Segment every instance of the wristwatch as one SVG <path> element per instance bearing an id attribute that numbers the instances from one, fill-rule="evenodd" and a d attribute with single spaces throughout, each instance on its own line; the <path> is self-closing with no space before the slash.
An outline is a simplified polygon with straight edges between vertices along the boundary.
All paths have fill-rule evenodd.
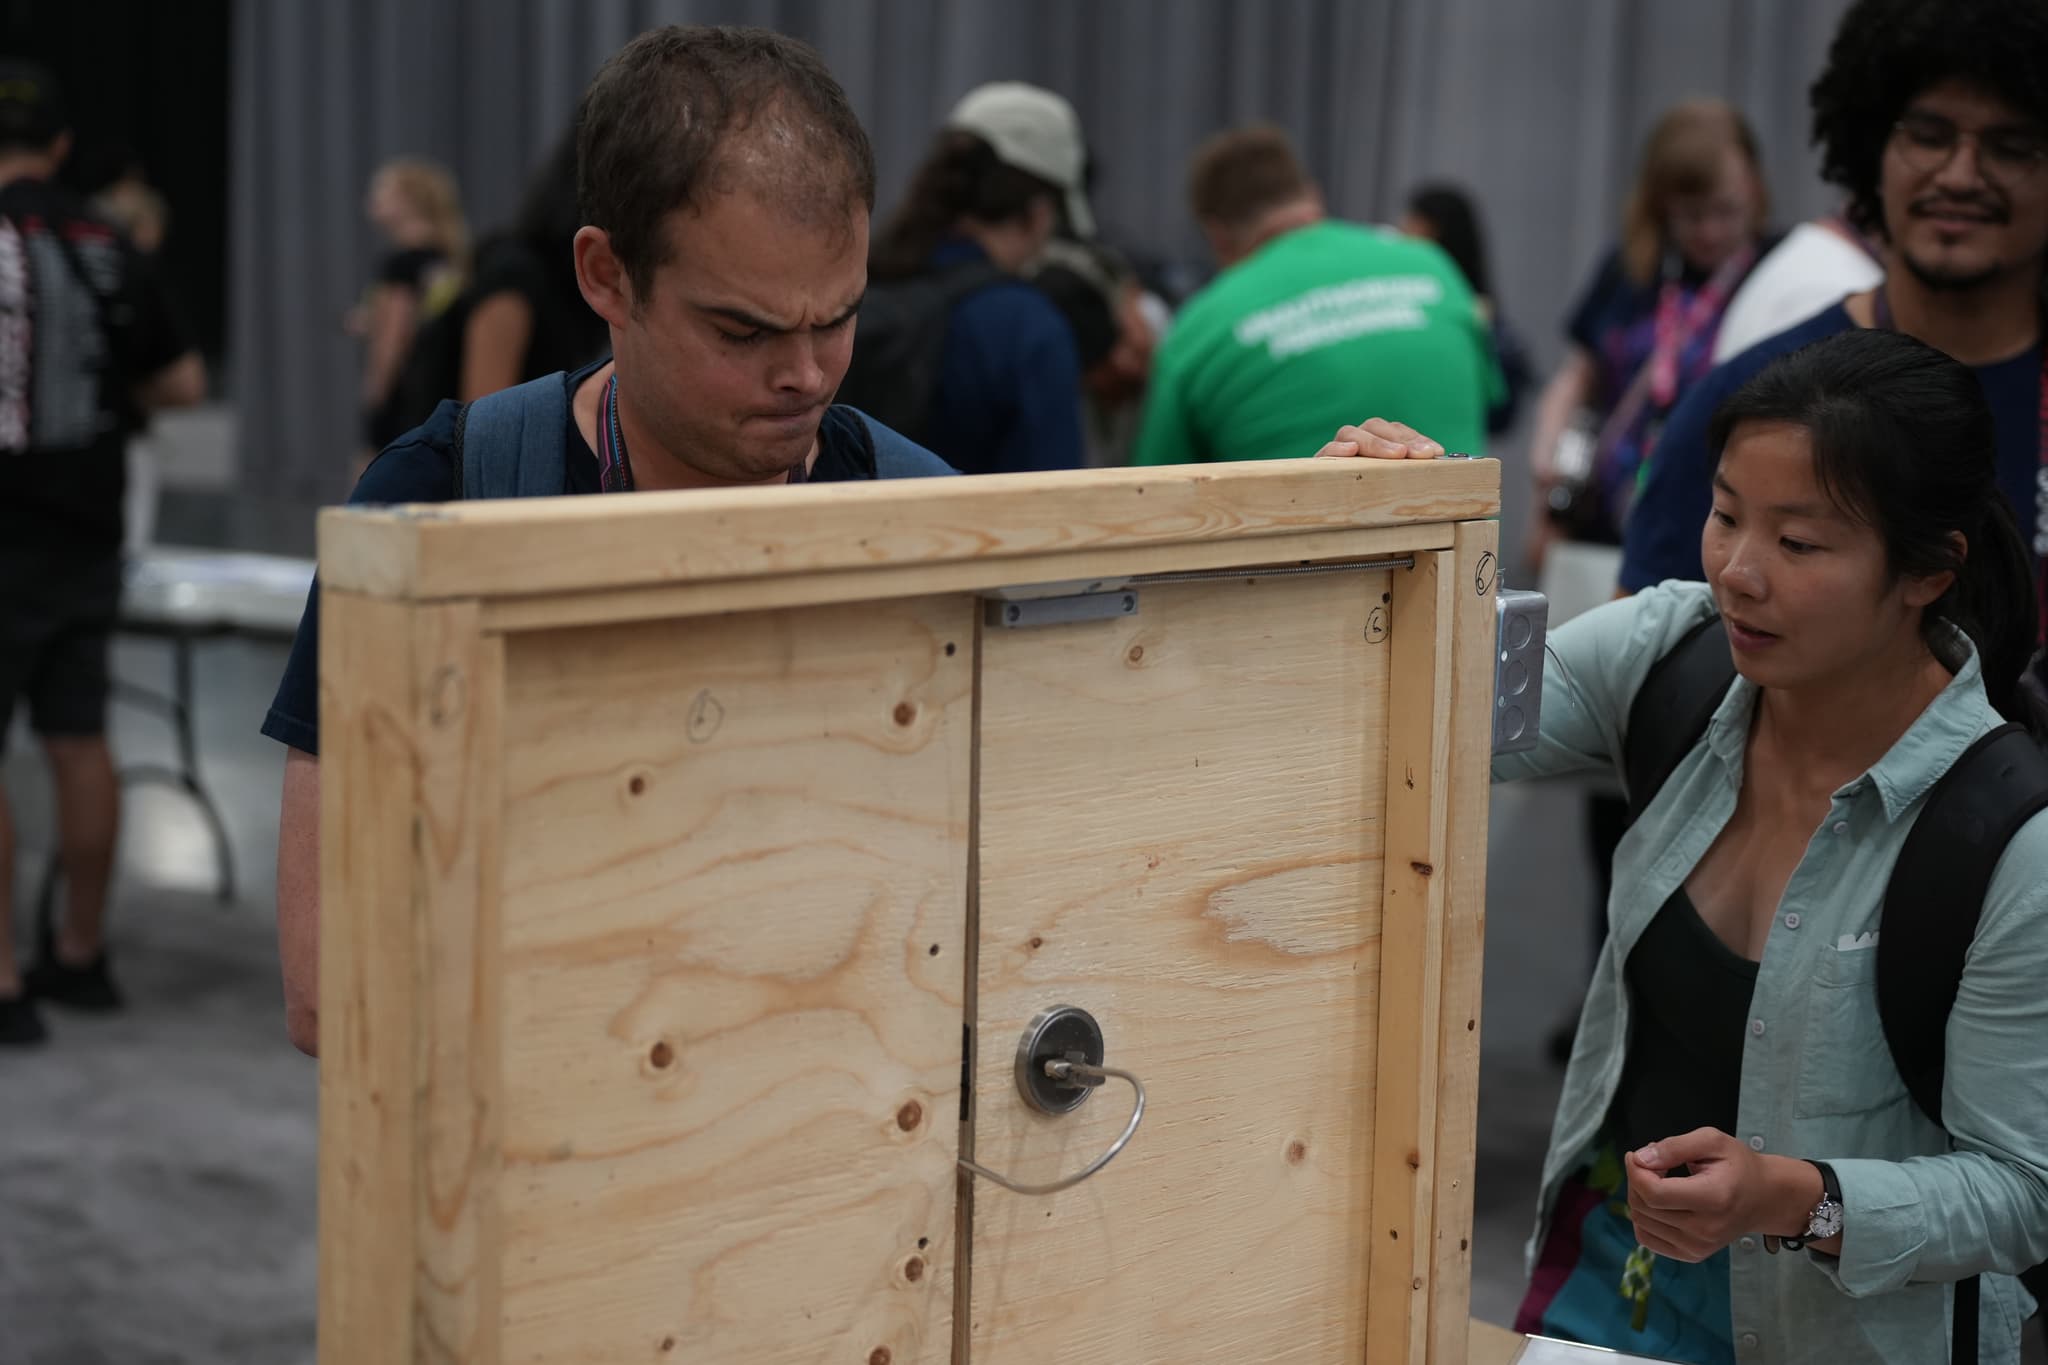
<path id="1" fill-rule="evenodd" d="M 1810 1242 L 1835 1237 L 1843 1231 L 1844 1213 L 1838 1180 L 1831 1166 L 1821 1161 L 1808 1161 L 1820 1172 L 1823 1188 L 1822 1197 L 1810 1212 L 1807 1228 L 1802 1236 L 1782 1238 L 1782 1245 L 1791 1250 L 1801 1250 Z"/>

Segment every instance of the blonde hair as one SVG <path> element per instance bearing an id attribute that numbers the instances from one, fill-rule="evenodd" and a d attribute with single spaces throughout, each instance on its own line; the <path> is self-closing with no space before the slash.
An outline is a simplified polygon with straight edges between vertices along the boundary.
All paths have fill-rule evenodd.
<path id="1" fill-rule="evenodd" d="M 1755 134 L 1739 112 L 1723 100 L 1707 98 L 1684 101 L 1665 111 L 1646 140 L 1638 172 L 1624 212 L 1622 232 L 1623 264 L 1631 280 L 1643 285 L 1655 278 L 1666 244 L 1667 224 L 1675 200 L 1711 192 L 1719 180 L 1726 150 L 1739 150 L 1754 180 L 1755 196 L 1750 231 L 1759 232 L 1767 220 L 1769 206 Z"/>
<path id="2" fill-rule="evenodd" d="M 419 215 L 429 228 L 429 240 L 456 271 L 466 273 L 471 240 L 454 176 L 442 166 L 425 158 L 403 157 L 390 160 L 378 169 L 374 178 L 388 181 L 399 196 Z"/>

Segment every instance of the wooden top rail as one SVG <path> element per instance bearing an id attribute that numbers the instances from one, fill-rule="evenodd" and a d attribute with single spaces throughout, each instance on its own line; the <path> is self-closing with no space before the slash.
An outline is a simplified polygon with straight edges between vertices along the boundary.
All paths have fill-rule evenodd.
<path id="1" fill-rule="evenodd" d="M 1499 513 L 1499 464 L 1489 460 L 1379 461 L 1275 461 L 669 493 L 332 509 L 319 515 L 319 559 L 324 586 L 372 597 L 416 601 L 502 597 L 923 566 L 1020 561 L 1097 550 L 1129 550 L 1477 519 Z"/>

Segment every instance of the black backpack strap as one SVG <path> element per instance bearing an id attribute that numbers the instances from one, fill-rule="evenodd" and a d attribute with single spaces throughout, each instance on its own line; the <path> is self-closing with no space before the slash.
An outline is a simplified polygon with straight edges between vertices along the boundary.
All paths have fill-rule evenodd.
<path id="1" fill-rule="evenodd" d="M 2048 806 L 2048 758 L 2024 726 L 2008 723 L 1977 739 L 1934 786 L 1896 861 L 1885 892 L 1876 959 L 1876 997 L 1882 1029 L 1895 1066 L 1916 1104 L 1934 1123 L 1941 1124 L 1947 1021 L 1957 997 L 1968 953 L 1996 867 L 2011 839 L 2037 813 Z M 1979 1358 L 1980 1281 L 1974 1276 L 1955 1284 L 1950 1362 L 1967 1365 Z"/>
<path id="2" fill-rule="evenodd" d="M 1631 704 L 1623 737 L 1622 774 L 1628 797 L 1630 824 L 1637 819 L 1704 733 L 1734 680 L 1735 671 L 1723 621 L 1716 614 L 1692 629 L 1653 666 Z"/>
<path id="3" fill-rule="evenodd" d="M 2048 758 L 2023 726 L 2008 723 L 1974 742 L 1930 791 L 1926 804 L 1904 841 L 1885 892 L 1877 951 L 1876 996 L 1891 1057 L 1915 1102 L 1931 1120 L 1941 1123 L 1946 1021 L 1957 997 L 1966 959 L 1995 869 L 2010 841 L 2031 817 L 2048 806 Z"/>

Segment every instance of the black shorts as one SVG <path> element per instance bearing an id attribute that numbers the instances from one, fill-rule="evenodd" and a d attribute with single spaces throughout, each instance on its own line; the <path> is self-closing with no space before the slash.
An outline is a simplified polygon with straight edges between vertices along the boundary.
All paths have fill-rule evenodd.
<path id="1" fill-rule="evenodd" d="M 16 699 L 26 698 L 31 726 L 41 735 L 67 738 L 103 735 L 109 690 L 109 648 L 120 599 L 121 565 L 118 553 L 83 560 L 69 552 L 0 551 L 0 751 L 4 749 Z"/>

